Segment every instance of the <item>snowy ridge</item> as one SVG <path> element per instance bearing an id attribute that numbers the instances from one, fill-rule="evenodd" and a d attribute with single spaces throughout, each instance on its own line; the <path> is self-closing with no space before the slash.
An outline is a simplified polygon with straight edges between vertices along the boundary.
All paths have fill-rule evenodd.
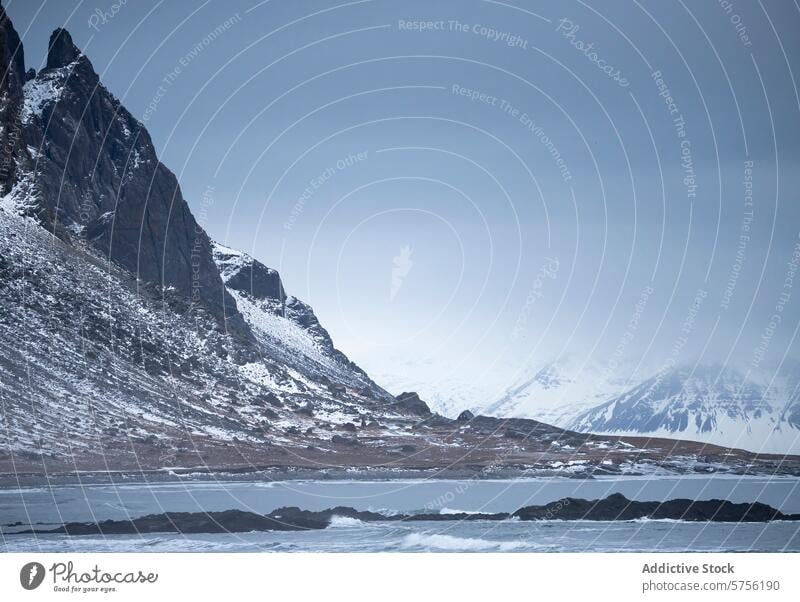
<path id="1" fill-rule="evenodd" d="M 251 256 L 243 252 L 221 244 L 212 240 L 212 248 L 217 265 L 220 270 L 220 274 L 224 282 L 228 282 L 232 278 L 240 273 L 245 268 L 251 266 L 256 262 Z M 277 271 L 270 268 L 266 268 L 270 274 L 277 275 Z"/>
<path id="2" fill-rule="evenodd" d="M 152 441 L 167 454 L 186 445 L 185 438 L 259 443 L 268 440 L 286 446 L 305 446 L 301 438 L 283 435 L 280 431 L 313 427 L 316 421 L 298 410 L 308 406 L 335 425 L 354 420 L 353 416 L 375 413 L 379 403 L 369 393 L 372 382 L 325 352 L 310 333 L 289 319 L 271 313 L 241 295 L 242 304 L 262 346 L 249 362 L 236 359 L 243 352 L 206 317 L 175 314 L 169 307 L 169 293 L 138 289 L 130 274 L 111 265 L 85 243 L 67 244 L 47 233 L 34 219 L 17 215 L 7 198 L 0 209 L 0 292 L 0 403 L 0 432 L 5 440 L 1 452 L 28 453 L 42 451 L 57 457 L 104 451 L 104 442 L 118 438 L 129 443 Z M 345 382 L 345 390 L 331 390 L 330 382 Z"/>
<path id="3" fill-rule="evenodd" d="M 585 432 L 656 437 L 679 438 L 739 448 L 762 453 L 800 453 L 800 428 L 794 418 L 798 409 L 797 399 L 790 391 L 776 383 L 768 388 L 752 377 L 748 378 L 734 369 L 715 366 L 699 366 L 690 368 L 680 368 L 656 375 L 578 416 L 569 424 L 570 428 Z"/>
<path id="4" fill-rule="evenodd" d="M 532 418 L 560 426 L 566 427 L 579 415 L 598 404 L 605 401 L 624 390 L 626 380 L 621 374 L 610 371 L 607 367 L 595 362 L 582 362 L 576 357 L 568 356 L 534 367 L 528 375 L 523 375 L 514 385 L 510 386 L 500 398 L 484 407 L 483 412 L 489 415 Z"/>
<path id="5" fill-rule="evenodd" d="M 336 349 L 329 335 L 319 322 L 310 306 L 293 296 L 286 296 L 278 271 L 264 265 L 247 254 L 215 242 L 212 245 L 214 260 L 228 291 L 236 302 L 237 308 L 265 351 L 300 372 L 326 383 L 339 383 L 383 399 L 390 399 L 389 395 L 373 383 L 368 376 L 342 353 Z"/>
<path id="6" fill-rule="evenodd" d="M 511 387 L 496 401 L 484 407 L 482 412 L 488 415 L 531 418 L 580 432 L 628 436 L 682 439 L 765 453 L 800 453 L 800 380 L 797 376 L 799 366 L 787 364 L 781 374 L 767 377 L 756 375 L 745 376 L 734 369 L 711 366 L 682 367 L 645 378 L 636 378 L 623 369 L 612 374 L 599 363 L 583 362 L 568 357 L 537 367 Z"/>

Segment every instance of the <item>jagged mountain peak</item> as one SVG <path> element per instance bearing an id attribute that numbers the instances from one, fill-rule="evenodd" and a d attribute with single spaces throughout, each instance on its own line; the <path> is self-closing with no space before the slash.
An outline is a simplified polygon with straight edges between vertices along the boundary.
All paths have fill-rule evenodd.
<path id="1" fill-rule="evenodd" d="M 276 269 L 269 268 L 246 253 L 213 241 L 212 246 L 215 261 L 220 271 L 221 276 L 227 287 L 243 292 L 247 292 L 256 299 L 271 299 L 282 305 L 286 300 L 286 296 L 280 276 Z"/>
<path id="2" fill-rule="evenodd" d="M 546 389 L 556 388 L 573 381 L 562 369 L 557 362 L 551 362 L 546 364 L 534 375 L 533 380 L 541 384 L 542 387 Z"/>
<path id="3" fill-rule="evenodd" d="M 48 51 L 46 65 L 46 69 L 54 69 L 63 67 L 77 60 L 82 54 L 73 41 L 70 33 L 65 28 L 57 28 L 51 34 L 48 46 Z"/>
<path id="4" fill-rule="evenodd" d="M 3 138 L 3 144 L 0 148 L 0 194 L 5 195 L 10 191 L 17 179 L 17 156 L 23 145 L 19 118 L 23 103 L 22 90 L 25 79 L 24 50 L 20 38 L 15 29 L 4 8 L 0 4 L 0 134 Z"/>
<path id="5" fill-rule="evenodd" d="M 25 77 L 24 72 L 25 68 L 24 51 L 20 38 L 6 12 L 5 9 L 0 2 L 0 54 L 2 54 L 2 61 L 0 75 L 0 79 L 4 83 L 8 75 L 8 68 L 11 67 L 18 82 L 23 82 Z M 3 84 L 0 84 L 1 90 Z"/>
<path id="6" fill-rule="evenodd" d="M 66 30 L 58 29 L 52 34 L 46 67 L 23 85 L 17 122 L 22 126 L 22 143 L 15 153 L 16 170 L 11 195 L 23 213 L 34 216 L 62 240 L 81 239 L 96 248 L 113 263 L 133 273 L 142 286 L 172 291 L 169 299 L 191 312 L 208 312 L 221 328 L 245 342 L 254 342 L 234 303 L 225 289 L 213 259 L 210 239 L 194 218 L 175 175 L 160 162 L 147 130 L 102 83 L 87 57 L 81 53 Z"/>
<path id="7" fill-rule="evenodd" d="M 504 392 L 502 396 L 486 406 L 482 411 L 493 416 L 511 416 L 533 418 L 561 426 L 568 423 L 576 416 L 624 389 L 624 385 L 631 370 L 630 366 L 611 365 L 607 362 L 584 358 L 573 354 L 563 354 L 559 357 L 542 363 L 532 362 L 528 368 L 521 370 L 517 378 Z"/>

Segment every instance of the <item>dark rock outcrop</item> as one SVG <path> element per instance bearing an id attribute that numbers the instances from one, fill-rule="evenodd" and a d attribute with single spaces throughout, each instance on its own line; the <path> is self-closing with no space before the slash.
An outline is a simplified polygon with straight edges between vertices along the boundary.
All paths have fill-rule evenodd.
<path id="1" fill-rule="evenodd" d="M 275 520 L 279 520 L 285 524 L 301 528 L 312 528 L 321 523 L 328 526 L 334 517 L 356 519 L 364 522 L 381 521 L 387 520 L 387 516 L 379 513 L 368 511 L 358 511 L 351 507 L 338 506 L 333 508 L 317 511 L 304 510 L 297 507 L 284 507 L 271 512 L 268 516 Z"/>
<path id="2" fill-rule="evenodd" d="M 62 28 L 58 28 L 52 32 L 49 42 L 46 69 L 54 69 L 66 66 L 77 60 L 81 53 L 75 45 L 68 31 Z"/>
<path id="3" fill-rule="evenodd" d="M 286 296 L 280 274 L 247 254 L 214 242 L 213 247 L 213 256 L 226 288 L 235 296 L 243 313 L 248 314 L 248 309 L 240 304 L 256 306 L 259 311 L 282 317 L 294 323 L 309 335 L 315 347 L 355 378 L 348 380 L 348 384 L 365 395 L 375 399 L 388 400 L 391 396 L 373 382 L 366 373 L 335 346 L 328 332 L 321 324 L 310 306 L 294 296 Z M 318 365 L 314 374 L 324 382 L 332 394 L 343 397 L 347 396 L 347 389 L 337 376 L 324 366 Z M 270 336 L 260 332 L 256 325 L 255 336 L 263 343 L 271 347 Z M 292 366 L 294 357 L 286 356 L 280 359 Z"/>
<path id="4" fill-rule="evenodd" d="M 392 407 L 401 413 L 424 417 L 431 416 L 432 413 L 428 405 L 422 400 L 416 392 L 404 392 L 396 396 L 396 400 Z"/>
<path id="5" fill-rule="evenodd" d="M 469 410 L 464 410 L 459 414 L 457 418 L 456 417 L 457 422 L 469 422 L 475 418 L 474 414 Z"/>
<path id="6" fill-rule="evenodd" d="M 21 113 L 23 104 L 23 96 L 22 91 L 25 80 L 24 59 L 24 50 L 18 34 L 7 15 L 4 7 L 0 4 L 0 174 L 0 194 L 7 194 L 15 182 L 17 170 L 16 159 L 22 147 Z"/>
<path id="7" fill-rule="evenodd" d="M 38 217 L 55 234 L 66 240 L 76 236 L 84 238 L 118 265 L 133 273 L 140 282 L 171 290 L 183 301 L 182 308 L 206 311 L 242 342 L 250 342 L 249 332 L 237 311 L 235 303 L 225 289 L 212 256 L 210 239 L 191 213 L 175 176 L 159 160 L 148 132 L 102 84 L 89 59 L 75 46 L 69 32 L 58 28 L 52 34 L 45 68 L 25 84 L 26 95 L 31 97 L 20 117 L 25 147 L 35 150 L 16 151 L 20 169 L 30 175 L 18 193 L 24 197 L 28 212 Z M 24 81 L 24 64 L 14 71 L 14 80 Z"/>
<path id="8" fill-rule="evenodd" d="M 276 313 L 283 313 L 286 296 L 279 273 L 275 270 L 264 265 L 246 254 L 231 248 L 215 243 L 213 251 L 215 261 L 220 270 L 222 278 L 228 288 L 247 294 L 257 300 L 274 301 Z"/>
<path id="9" fill-rule="evenodd" d="M 331 443 L 335 445 L 354 446 L 359 446 L 360 442 L 355 438 L 351 438 L 338 435 L 333 435 L 331 439 Z"/>

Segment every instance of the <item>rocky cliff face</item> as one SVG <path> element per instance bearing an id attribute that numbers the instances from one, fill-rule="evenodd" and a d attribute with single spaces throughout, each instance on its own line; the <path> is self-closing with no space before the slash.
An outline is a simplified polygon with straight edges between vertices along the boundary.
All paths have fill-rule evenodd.
<path id="1" fill-rule="evenodd" d="M 22 139 L 22 130 L 20 120 L 23 101 L 22 89 L 25 79 L 23 48 L 19 37 L 5 11 L 4 7 L 0 6 L 0 135 L 2 142 L 0 149 L 0 193 L 6 194 L 16 180 L 16 157 L 19 153 Z"/>
<path id="2" fill-rule="evenodd" d="M 235 305 L 223 286 L 212 257 L 210 240 L 191 213 L 175 176 L 158 159 L 148 132 L 102 84 L 89 59 L 79 51 L 66 30 L 58 29 L 52 34 L 45 68 L 24 84 L 20 122 L 25 150 L 15 155 L 19 166 L 16 183 L 16 195 L 29 214 L 37 216 L 44 225 L 62 239 L 78 237 L 84 239 L 115 263 L 131 272 L 142 284 L 174 289 L 188 304 L 186 308 L 207 312 L 234 335 L 246 341 L 248 334 Z"/>
<path id="3" fill-rule="evenodd" d="M 331 390 L 336 390 L 336 383 L 344 384 L 377 399 L 392 400 L 389 396 L 368 377 L 366 373 L 335 347 L 332 338 L 319 321 L 311 307 L 295 297 L 286 295 L 279 273 L 244 253 L 213 242 L 213 255 L 226 288 L 235 301 L 239 310 L 259 343 L 259 349 L 268 350 L 285 364 L 298 370 L 307 376 L 321 381 Z"/>

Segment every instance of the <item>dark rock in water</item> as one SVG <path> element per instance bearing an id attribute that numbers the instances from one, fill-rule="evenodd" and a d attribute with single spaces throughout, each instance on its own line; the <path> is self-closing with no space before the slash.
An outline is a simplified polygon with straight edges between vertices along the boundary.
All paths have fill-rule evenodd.
<path id="1" fill-rule="evenodd" d="M 457 418 L 457 422 L 468 422 L 474 419 L 475 417 L 473 413 L 469 410 L 465 410 L 459 414 Z"/>
<path id="2" fill-rule="evenodd" d="M 232 510 L 208 512 L 169 512 L 144 516 L 131 520 L 108 520 L 97 523 L 70 522 L 51 530 L 35 529 L 19 532 L 29 534 L 63 534 L 76 536 L 87 535 L 135 534 L 150 533 L 183 533 L 187 534 L 210 533 L 237 533 L 257 531 L 291 531 L 324 529 L 328 527 L 333 517 L 338 516 L 367 521 L 387 520 L 384 515 L 365 511 L 358 511 L 348 507 L 338 507 L 320 511 L 308 511 L 295 507 L 284 507 L 265 515 L 239 510 Z"/>
<path id="3" fill-rule="evenodd" d="M 344 437 L 339 435 L 333 435 L 331 441 L 334 445 L 338 445 L 357 446 L 361 444 L 357 439 L 353 438 Z"/>
<path id="4" fill-rule="evenodd" d="M 421 400 L 418 394 L 414 392 L 404 392 L 396 397 L 396 401 L 391 407 L 402 413 L 425 417 L 430 416 L 432 413 L 429 407 L 425 402 Z"/>
<path id="5" fill-rule="evenodd" d="M 613 494 L 602 500 L 566 498 L 544 505 L 523 507 L 513 513 L 428 513 L 388 515 L 341 506 L 320 511 L 309 511 L 294 507 L 283 507 L 265 515 L 239 510 L 230 510 L 219 512 L 170 512 L 145 516 L 132 520 L 108 520 L 97 523 L 70 522 L 52 530 L 36 529 L 14 532 L 25 534 L 108 535 L 112 534 L 171 533 L 231 533 L 257 531 L 291 531 L 327 528 L 335 517 L 351 518 L 364 522 L 387 521 L 438 521 L 500 521 L 514 518 L 527 521 L 542 520 L 585 520 L 608 521 L 631 520 L 644 518 L 710 522 L 768 522 L 774 520 L 800 521 L 800 514 L 787 515 L 762 503 L 734 503 L 724 500 L 712 500 L 696 501 L 684 499 L 671 500 L 663 503 L 631 501 L 621 494 Z"/>
<path id="6" fill-rule="evenodd" d="M 355 424 L 351 423 L 343 423 L 338 427 L 342 430 L 348 432 L 353 433 L 357 432 L 357 428 Z"/>
<path id="7" fill-rule="evenodd" d="M 634 520 L 643 518 L 717 522 L 767 522 L 773 520 L 798 520 L 798 515 L 786 515 L 767 505 L 760 503 L 733 503 L 726 500 L 698 500 L 678 499 L 661 502 L 649 501 L 645 502 L 628 500 L 623 494 L 613 494 L 602 500 L 589 500 L 574 498 L 566 498 L 540 506 L 530 506 L 519 509 L 512 515 L 522 520 L 588 520 L 605 521 Z"/>
<path id="8" fill-rule="evenodd" d="M 647 518 L 695 521 L 728 522 L 768 522 L 774 520 L 800 520 L 800 515 L 786 515 L 768 505 L 761 503 L 735 503 L 725 500 L 716 499 L 704 501 L 697 501 L 682 499 L 675 499 L 659 504 L 656 510 Z"/>
<path id="9" fill-rule="evenodd" d="M 508 513 L 465 513 L 459 512 L 457 513 L 448 513 L 444 514 L 436 513 L 425 513 L 403 516 L 400 520 L 413 522 L 418 521 L 475 521 L 479 520 L 492 521 L 497 521 L 506 520 L 512 516 Z"/>
<path id="10" fill-rule="evenodd" d="M 219 512 L 170 512 L 145 516 L 132 520 L 108 520 L 97 523 L 67 523 L 57 529 L 49 530 L 31 530 L 26 533 L 61 533 L 69 535 L 96 535 L 158 533 L 237 533 L 255 531 L 291 531 L 307 529 L 322 529 L 328 526 L 328 522 L 321 519 L 289 522 L 276 518 L 239 510 L 228 510 Z"/>

